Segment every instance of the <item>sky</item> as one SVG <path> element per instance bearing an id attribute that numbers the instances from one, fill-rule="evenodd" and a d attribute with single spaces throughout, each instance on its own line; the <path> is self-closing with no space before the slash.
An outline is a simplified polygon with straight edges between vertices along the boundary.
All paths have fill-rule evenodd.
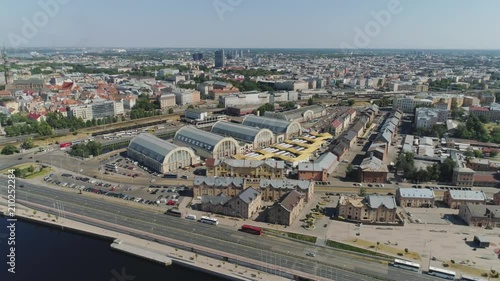
<path id="1" fill-rule="evenodd" d="M 1 0 L 0 5 L 0 44 L 10 47 L 150 47 L 167 48 L 171 47 L 208 48 L 361 48 L 430 49 L 500 49 L 500 15 L 500 0 L 470 0 L 139 0 Z"/>

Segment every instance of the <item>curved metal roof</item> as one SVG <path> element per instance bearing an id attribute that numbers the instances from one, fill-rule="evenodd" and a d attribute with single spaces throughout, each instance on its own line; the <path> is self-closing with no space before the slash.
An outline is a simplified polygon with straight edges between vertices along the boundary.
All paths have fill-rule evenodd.
<path id="1" fill-rule="evenodd" d="M 252 127 L 261 128 L 265 128 L 270 130 L 275 133 L 284 134 L 287 132 L 287 129 L 291 123 L 291 122 L 283 120 L 266 117 L 257 116 L 253 115 L 249 115 L 244 118 L 244 119 L 242 123 L 244 125 Z"/>
<path id="2" fill-rule="evenodd" d="M 215 123 L 211 130 L 211 132 L 218 134 L 223 136 L 232 137 L 238 140 L 251 143 L 254 142 L 257 135 L 264 129 L 259 129 L 257 128 L 239 124 L 224 121 L 220 121 Z"/>
<path id="3" fill-rule="evenodd" d="M 182 142 L 189 146 L 199 148 L 208 151 L 212 151 L 218 143 L 224 139 L 222 136 L 209 132 L 198 129 L 192 126 L 185 126 L 180 129 L 176 132 L 174 139 Z"/>
<path id="4" fill-rule="evenodd" d="M 161 163 L 163 163 L 166 156 L 172 151 L 180 147 L 176 145 L 163 140 L 156 137 L 150 134 L 146 133 L 142 133 L 132 139 L 128 147 L 129 148 Z"/>

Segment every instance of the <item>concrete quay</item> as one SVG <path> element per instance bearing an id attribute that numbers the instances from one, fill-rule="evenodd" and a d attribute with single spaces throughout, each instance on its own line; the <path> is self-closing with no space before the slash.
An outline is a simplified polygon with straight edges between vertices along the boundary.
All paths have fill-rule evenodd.
<path id="1" fill-rule="evenodd" d="M 172 264 L 172 260 L 165 256 L 161 254 L 156 253 L 127 243 L 117 239 L 111 244 L 111 248 L 121 252 L 124 252 L 135 256 L 162 264 L 168 266 Z"/>

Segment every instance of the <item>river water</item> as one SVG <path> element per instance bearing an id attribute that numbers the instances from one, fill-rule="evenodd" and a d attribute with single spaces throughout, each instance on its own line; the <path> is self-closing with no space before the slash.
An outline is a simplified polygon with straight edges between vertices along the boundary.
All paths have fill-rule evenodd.
<path id="1" fill-rule="evenodd" d="M 7 235 L 8 231 L 6 218 L 0 216 L 0 281 L 113 281 L 153 281 L 157 280 L 166 281 L 189 281 L 193 280 L 212 281 L 223 279 L 174 265 L 168 267 L 123 253 L 111 249 L 109 241 L 72 232 L 63 231 L 59 228 L 55 228 L 23 221 L 16 221 L 15 238 L 15 251 L 16 261 L 14 274 L 8 272 L 7 257 L 9 250 Z"/>

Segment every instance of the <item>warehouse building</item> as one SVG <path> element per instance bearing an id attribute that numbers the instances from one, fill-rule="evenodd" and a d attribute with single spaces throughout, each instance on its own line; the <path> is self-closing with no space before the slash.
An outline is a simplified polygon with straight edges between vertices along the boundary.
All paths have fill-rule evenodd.
<path id="1" fill-rule="evenodd" d="M 192 149 L 178 146 L 160 139 L 150 134 L 141 134 L 130 141 L 127 152 L 129 157 L 160 173 L 167 173 L 191 165 L 196 162 L 197 157 Z"/>
<path id="2" fill-rule="evenodd" d="M 263 116 L 267 117 L 289 121 L 301 122 L 299 123 L 310 121 L 316 118 L 322 117 L 326 115 L 326 109 L 321 106 L 317 105 L 313 105 L 309 106 L 301 107 L 299 108 L 281 112 L 265 112 Z"/>
<path id="3" fill-rule="evenodd" d="M 241 124 L 252 127 L 268 129 L 274 133 L 276 137 L 276 142 L 281 142 L 287 139 L 300 135 L 302 131 L 301 125 L 297 122 L 282 120 L 266 117 L 257 116 L 253 115 L 247 115 Z"/>
<path id="4" fill-rule="evenodd" d="M 184 126 L 176 132 L 174 139 L 174 143 L 178 145 L 191 147 L 198 155 L 204 158 L 213 158 L 217 159 L 229 157 L 238 153 L 240 148 L 238 142 L 233 138 L 229 137 L 225 137 L 209 132 L 198 129 L 192 126 Z"/>
<path id="5" fill-rule="evenodd" d="M 268 129 L 262 129 L 256 128 L 230 122 L 218 121 L 212 128 L 211 132 L 222 136 L 231 137 L 239 141 L 253 144 L 254 149 L 258 149 L 266 147 L 274 143 L 274 136 L 272 131 Z"/>

